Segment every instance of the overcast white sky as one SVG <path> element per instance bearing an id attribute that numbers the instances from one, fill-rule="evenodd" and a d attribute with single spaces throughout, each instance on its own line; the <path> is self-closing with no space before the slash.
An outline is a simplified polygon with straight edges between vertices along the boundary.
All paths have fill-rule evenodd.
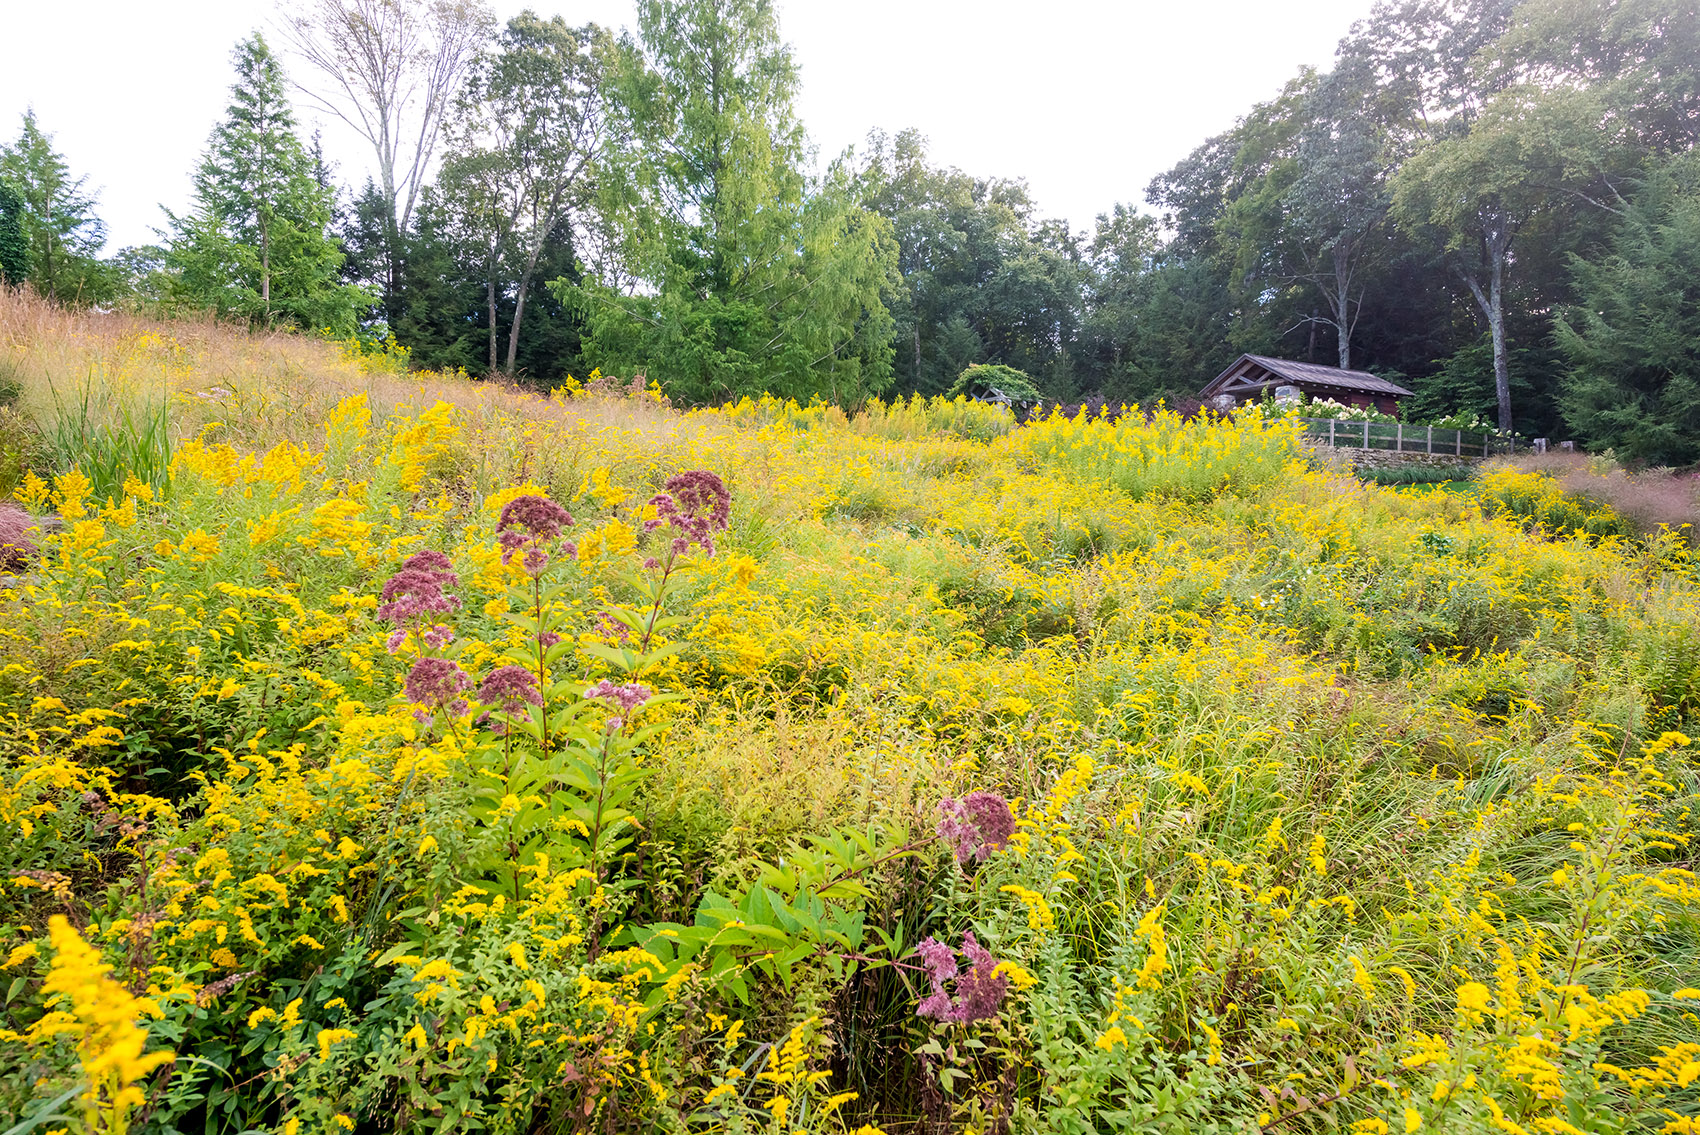
<path id="1" fill-rule="evenodd" d="M 1303 64 L 1325 66 L 1353 20 L 1367 16 L 1372 0 L 1099 0 L 780 0 L 782 29 L 802 68 L 801 115 L 824 158 L 862 140 L 870 129 L 917 127 L 930 137 L 932 159 L 980 176 L 1025 177 L 1042 212 L 1085 230 L 1117 201 L 1141 203 L 1146 183 L 1258 101 L 1272 97 Z M 189 200 L 189 174 L 228 97 L 230 49 L 241 37 L 273 20 L 273 0 L 6 0 L 7 67 L 0 70 L 0 138 L 15 139 L 22 111 L 31 105 L 75 171 L 88 173 L 110 231 L 106 252 L 151 240 L 164 221 L 160 204 L 181 210 Z M 494 0 L 499 18 L 528 7 L 578 23 L 635 26 L 631 0 Z M 333 121 L 323 123 L 327 150 L 347 183 L 362 182 L 370 163 L 364 143 Z M 303 107 L 302 120 L 310 128 L 317 116 Z"/>

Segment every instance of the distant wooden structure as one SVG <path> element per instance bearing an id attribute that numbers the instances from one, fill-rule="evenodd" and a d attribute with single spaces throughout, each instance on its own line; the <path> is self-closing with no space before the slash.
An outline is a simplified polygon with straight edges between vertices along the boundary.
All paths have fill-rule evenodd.
<path id="1" fill-rule="evenodd" d="M 1412 391 L 1370 373 L 1244 353 L 1202 390 L 1199 397 L 1206 406 L 1223 410 L 1262 398 L 1266 392 L 1288 386 L 1314 399 L 1331 399 L 1346 405 L 1362 407 L 1393 415 L 1398 414 L 1399 400 L 1413 395 Z"/>

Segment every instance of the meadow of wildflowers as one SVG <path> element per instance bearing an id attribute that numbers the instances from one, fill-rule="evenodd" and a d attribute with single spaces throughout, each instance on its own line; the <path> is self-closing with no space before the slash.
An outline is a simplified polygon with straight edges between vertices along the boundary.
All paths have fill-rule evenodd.
<path id="1" fill-rule="evenodd" d="M 1317 468 L 1280 421 L 1045 420 L 1021 427 L 972 403 L 902 403 L 856 415 L 764 401 L 684 414 L 647 393 L 601 384 L 538 398 L 441 377 L 409 379 L 326 353 L 337 397 L 312 393 L 316 364 L 197 376 L 195 351 L 144 391 L 174 422 L 169 467 L 126 474 L 105 496 L 76 464 L 20 480 L 18 506 L 64 523 L 13 539 L 0 619 L 0 1130 L 212 1132 L 619 1131 L 822 1133 L 1176 1131 L 1692 1132 L 1700 1128 L 1700 939 L 1692 843 L 1700 701 L 1700 590 L 1682 537 L 1627 537 L 1591 504 L 1578 524 L 1538 474 L 1499 472 L 1483 500 L 1377 489 Z M 92 328 L 106 358 L 152 358 L 160 329 Z"/>

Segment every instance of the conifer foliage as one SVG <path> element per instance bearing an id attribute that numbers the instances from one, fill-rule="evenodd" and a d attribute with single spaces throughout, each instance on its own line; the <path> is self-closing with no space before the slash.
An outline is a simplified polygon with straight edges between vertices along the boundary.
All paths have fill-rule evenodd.
<path id="1" fill-rule="evenodd" d="M 27 110 L 18 139 L 10 146 L 0 145 L 0 272 L 8 282 L 21 282 L 24 275 L 38 292 L 55 298 L 86 301 L 101 298 L 103 275 L 95 256 L 105 240 L 105 227 L 95 214 L 96 196 L 87 189 L 87 176 L 74 176 L 65 158 L 53 147 L 53 136 L 41 130 L 34 110 Z"/>
<path id="2" fill-rule="evenodd" d="M 23 226 L 24 202 L 21 194 L 6 181 L 0 181 L 0 284 L 15 285 L 23 283 L 27 277 L 29 262 L 29 249 Z"/>
<path id="3" fill-rule="evenodd" d="M 1623 214 L 1606 256 L 1591 262 L 1578 258 L 1572 263 L 1580 300 L 1556 324 L 1558 342 L 1570 365 L 1563 393 L 1566 418 L 1587 435 L 1633 461 L 1679 466 L 1700 459 L 1700 247 L 1700 161 L 1690 156 L 1649 178 Z"/>
<path id="4" fill-rule="evenodd" d="M 170 260 L 177 273 L 174 298 L 186 306 L 205 308 L 267 326 L 282 323 L 342 333 L 353 331 L 357 307 L 372 302 L 362 290 L 339 281 L 343 253 L 326 231 L 332 212 L 332 193 L 314 177 L 314 163 L 298 134 L 282 68 L 261 34 L 255 33 L 237 47 L 233 56 L 236 74 L 226 118 L 215 127 L 195 178 L 195 205 L 187 217 L 172 216 L 174 231 Z"/>

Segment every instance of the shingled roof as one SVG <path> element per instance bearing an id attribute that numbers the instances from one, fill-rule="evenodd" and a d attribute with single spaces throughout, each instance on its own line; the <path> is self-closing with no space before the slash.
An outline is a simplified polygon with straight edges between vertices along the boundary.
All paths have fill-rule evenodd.
<path id="1" fill-rule="evenodd" d="M 1328 388 L 1388 396 L 1396 398 L 1413 396 L 1413 391 L 1366 372 L 1250 354 L 1244 354 L 1207 385 L 1199 396 L 1202 401 L 1221 393 L 1242 393 L 1278 385 L 1289 384 L 1311 389 Z"/>

